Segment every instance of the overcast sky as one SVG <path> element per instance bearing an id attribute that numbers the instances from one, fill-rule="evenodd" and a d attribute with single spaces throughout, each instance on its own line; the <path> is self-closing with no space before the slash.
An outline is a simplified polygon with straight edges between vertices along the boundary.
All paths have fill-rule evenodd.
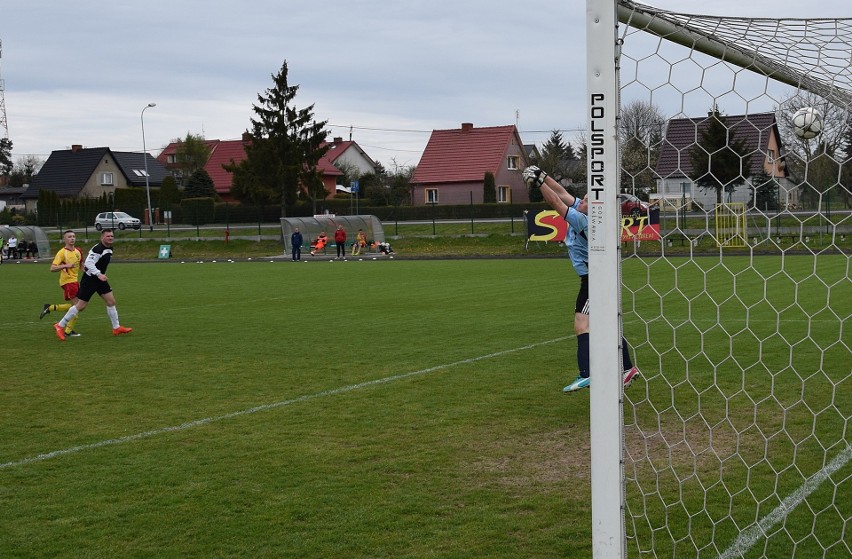
<path id="1" fill-rule="evenodd" d="M 455 128 L 465 121 L 481 127 L 517 124 L 525 143 L 541 143 L 557 128 L 571 142 L 584 124 L 585 68 L 585 0 L 414 0 L 238 1 L 210 0 L 91 1 L 0 0 L 0 77 L 5 83 L 5 105 L 14 161 L 30 153 L 46 160 L 51 151 L 81 144 L 85 147 L 107 146 L 117 151 L 143 151 L 141 111 L 151 101 L 158 105 L 144 112 L 145 146 L 154 156 L 173 139 L 192 133 L 211 139 L 236 139 L 249 127 L 256 96 L 272 85 L 271 77 L 287 59 L 290 84 L 300 86 L 294 103 L 298 109 L 313 104 L 316 120 L 328 120 L 331 135 L 354 139 L 374 159 L 385 165 L 416 165 L 433 129 Z M 796 1 L 787 0 L 647 0 L 648 4 L 673 11 L 749 17 L 852 17 L 849 0 Z"/>

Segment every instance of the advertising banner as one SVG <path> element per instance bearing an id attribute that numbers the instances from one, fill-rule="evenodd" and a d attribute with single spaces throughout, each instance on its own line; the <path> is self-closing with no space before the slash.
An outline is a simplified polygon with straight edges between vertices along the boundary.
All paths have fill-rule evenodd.
<path id="1" fill-rule="evenodd" d="M 568 224 L 555 210 L 544 210 L 536 213 L 531 212 L 527 214 L 529 241 L 544 241 L 563 242 L 567 236 Z M 621 242 L 646 241 L 660 241 L 659 210 L 656 208 L 652 208 L 646 215 L 632 216 L 626 216 L 621 218 Z"/>

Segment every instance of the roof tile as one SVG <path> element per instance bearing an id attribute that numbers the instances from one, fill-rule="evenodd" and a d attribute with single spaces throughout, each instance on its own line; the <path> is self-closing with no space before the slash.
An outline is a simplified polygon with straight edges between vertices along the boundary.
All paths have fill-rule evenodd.
<path id="1" fill-rule="evenodd" d="M 486 171 L 494 172 L 499 168 L 512 136 L 516 131 L 515 125 L 477 128 L 463 124 L 462 128 L 446 130 L 434 130 L 412 178 L 412 183 L 419 184 L 481 181 Z"/>
<path id="2" fill-rule="evenodd" d="M 690 150 L 701 139 L 701 131 L 709 126 L 710 116 L 675 119 L 669 120 L 656 167 L 657 174 L 663 178 L 691 176 L 693 169 L 689 154 Z M 752 174 L 759 174 L 763 168 L 770 136 L 774 132 L 779 139 L 776 120 L 774 112 L 745 115 L 722 116 L 723 121 L 732 132 L 731 137 L 744 140 L 749 153 L 763 156 L 753 156 L 750 162 Z"/>

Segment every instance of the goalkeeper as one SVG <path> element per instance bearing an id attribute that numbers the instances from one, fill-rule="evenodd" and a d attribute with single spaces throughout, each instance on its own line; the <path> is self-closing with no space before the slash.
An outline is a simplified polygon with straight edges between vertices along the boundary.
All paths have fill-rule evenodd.
<path id="1" fill-rule="evenodd" d="M 580 287 L 575 306 L 574 330 L 577 337 L 577 359 L 579 371 L 577 378 L 562 390 L 567 393 L 590 387 L 589 357 L 588 240 L 587 196 L 580 199 L 567 192 L 562 186 L 538 167 L 530 166 L 523 171 L 524 181 L 532 188 L 539 188 L 545 201 L 566 220 L 569 226 L 566 241 L 569 257 L 576 272 L 580 279 Z M 623 383 L 626 388 L 640 372 L 632 363 L 629 347 L 626 340 L 622 337 Z"/>

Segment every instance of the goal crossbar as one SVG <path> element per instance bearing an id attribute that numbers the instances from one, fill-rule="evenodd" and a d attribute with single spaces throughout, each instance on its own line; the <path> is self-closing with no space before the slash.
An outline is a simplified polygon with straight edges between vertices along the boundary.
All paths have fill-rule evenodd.
<path id="1" fill-rule="evenodd" d="M 852 44 L 834 40 L 838 35 L 836 27 L 841 25 L 852 31 L 852 19 L 782 19 L 719 17 L 672 12 L 658 9 L 628 0 L 619 0 L 617 7 L 619 21 L 634 28 L 644 30 L 670 41 L 763 75 L 788 85 L 809 91 L 842 106 L 852 106 L 852 74 L 848 66 L 852 53 Z M 798 56 L 805 52 L 809 61 L 806 65 L 790 56 L 791 51 L 796 51 Z M 827 27 L 831 33 L 822 33 L 823 27 Z M 784 34 L 777 31 L 779 26 L 785 29 Z"/>

